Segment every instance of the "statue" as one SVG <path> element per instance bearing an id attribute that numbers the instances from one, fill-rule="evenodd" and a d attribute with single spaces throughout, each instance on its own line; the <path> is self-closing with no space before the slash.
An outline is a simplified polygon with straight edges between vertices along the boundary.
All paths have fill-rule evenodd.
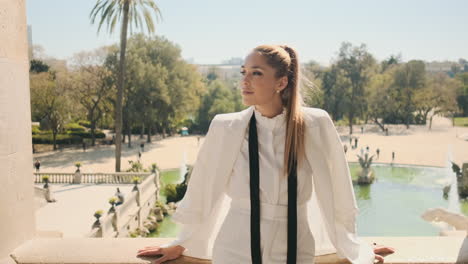
<path id="1" fill-rule="evenodd" d="M 364 185 L 371 184 L 374 180 L 375 179 L 374 172 L 371 168 L 372 160 L 373 162 L 374 155 L 373 155 L 369 157 L 369 153 L 368 151 L 361 155 L 357 154 L 358 159 L 362 170 L 360 171 L 359 176 L 357 182 L 360 185 Z"/>

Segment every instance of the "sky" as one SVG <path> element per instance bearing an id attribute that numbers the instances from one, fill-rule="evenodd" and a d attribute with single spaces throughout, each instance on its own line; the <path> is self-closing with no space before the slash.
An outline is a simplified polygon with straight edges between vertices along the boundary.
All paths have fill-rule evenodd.
<path id="1" fill-rule="evenodd" d="M 301 62 L 313 60 L 325 65 L 330 64 L 337 55 L 340 46 L 343 41 L 350 42 L 354 45 L 366 44 L 368 49 L 379 61 L 400 53 L 403 60 L 420 59 L 427 61 L 456 61 L 460 58 L 468 59 L 468 0 L 397 0 L 389 1 L 367 0 L 338 1 L 294 0 L 285 1 L 269 0 L 155 0 L 161 11 L 163 19 L 156 26 L 156 34 L 161 35 L 180 46 L 184 58 L 199 64 L 216 64 L 233 57 L 245 57 L 250 50 L 261 44 L 287 44 L 297 49 Z M 27 0 L 27 21 L 32 27 L 33 44 L 42 45 L 47 55 L 60 59 L 67 59 L 80 51 L 90 51 L 104 45 L 117 44 L 119 36 L 118 30 L 111 35 L 104 28 L 97 35 L 97 26 L 90 23 L 89 14 L 97 0 Z"/>

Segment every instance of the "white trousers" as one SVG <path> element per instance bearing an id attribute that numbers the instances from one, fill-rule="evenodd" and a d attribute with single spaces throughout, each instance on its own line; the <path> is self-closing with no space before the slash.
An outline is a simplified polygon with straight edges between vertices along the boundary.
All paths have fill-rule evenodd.
<path id="1" fill-rule="evenodd" d="M 213 247 L 213 251 L 212 264 L 251 264 L 250 231 L 250 200 L 238 199 L 232 201 L 230 209 L 221 227 Z M 260 213 L 262 264 L 285 264 L 287 260 L 287 206 L 260 203 Z M 307 221 L 307 206 L 305 205 L 298 205 L 297 256 L 297 264 L 310 264 L 314 263 L 315 249 L 315 242 Z"/>

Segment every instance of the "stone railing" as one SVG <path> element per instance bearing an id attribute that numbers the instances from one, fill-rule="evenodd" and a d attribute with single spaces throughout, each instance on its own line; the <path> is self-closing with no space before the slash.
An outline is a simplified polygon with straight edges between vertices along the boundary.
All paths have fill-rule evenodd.
<path id="1" fill-rule="evenodd" d="M 148 177 L 151 173 L 147 172 L 142 173 L 130 172 L 108 173 L 82 173 L 78 172 L 72 173 L 34 173 L 34 183 L 42 183 L 42 177 L 46 175 L 49 176 L 49 183 L 56 183 L 97 184 L 128 184 L 132 183 L 133 177 L 138 176 L 142 180 Z"/>
<path id="2" fill-rule="evenodd" d="M 146 246 L 156 246 L 170 242 L 173 238 L 104 238 L 100 239 L 90 238 L 56 238 L 54 239 L 33 239 L 18 247 L 11 255 L 12 259 L 18 264 L 42 263 L 47 264 L 73 264 L 77 263 L 86 264 L 104 264 L 115 263 L 150 264 L 156 258 L 140 258 L 135 256 L 138 250 Z M 363 237 L 368 244 L 374 242 L 395 248 L 395 253 L 385 257 L 385 264 L 431 264 L 438 263 L 443 264 L 468 263 L 468 239 L 463 236 L 445 237 Z M 315 257 L 315 264 L 344 264 L 349 262 L 339 258 L 334 254 Z M 195 259 L 188 257 L 182 257 L 174 261 L 163 262 L 170 264 L 211 264 L 210 260 Z"/>
<path id="3" fill-rule="evenodd" d="M 89 237 L 128 237 L 129 233 L 137 229 L 142 229 L 143 225 L 143 221 L 147 218 L 155 204 L 159 193 L 159 172 L 156 172 L 145 178 L 130 194 L 122 205 L 115 206 L 113 210 L 109 209 L 99 221 L 100 225 L 92 229 L 88 236 Z"/>

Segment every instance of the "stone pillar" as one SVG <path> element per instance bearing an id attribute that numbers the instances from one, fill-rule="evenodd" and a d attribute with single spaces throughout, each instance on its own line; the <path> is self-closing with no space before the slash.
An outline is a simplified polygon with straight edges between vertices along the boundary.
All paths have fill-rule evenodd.
<path id="1" fill-rule="evenodd" d="M 82 175 L 80 171 L 77 170 L 74 174 L 73 179 L 73 184 L 81 184 L 82 179 Z"/>
<path id="2" fill-rule="evenodd" d="M 35 235 L 35 220 L 33 194 L 33 178 L 30 101 L 28 48 L 25 0 L 0 0 L 0 177 L 1 181 L 0 188 L 0 259 L 6 258 L 14 249 Z"/>

